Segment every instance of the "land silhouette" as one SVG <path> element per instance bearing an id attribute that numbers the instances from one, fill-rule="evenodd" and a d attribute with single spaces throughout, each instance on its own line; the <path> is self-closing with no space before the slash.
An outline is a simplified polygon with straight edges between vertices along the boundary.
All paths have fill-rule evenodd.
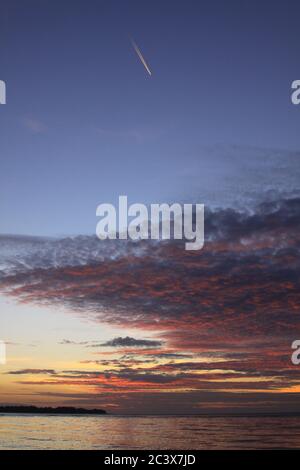
<path id="1" fill-rule="evenodd" d="M 0 406 L 0 414 L 3 413 L 31 414 L 50 414 L 61 415 L 59 414 L 68 415 L 101 415 L 106 414 L 106 411 L 99 409 L 88 409 L 72 407 L 54 407 L 56 408 L 48 407 L 24 406 Z"/>

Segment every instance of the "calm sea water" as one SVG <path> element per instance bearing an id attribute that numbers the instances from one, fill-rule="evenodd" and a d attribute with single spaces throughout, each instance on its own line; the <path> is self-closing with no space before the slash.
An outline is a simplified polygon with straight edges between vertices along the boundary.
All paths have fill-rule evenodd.
<path id="1" fill-rule="evenodd" d="M 300 448 L 300 417 L 265 418 L 259 417 L 182 417 L 168 416 L 164 417 L 150 416 L 145 417 L 103 416 L 45 416 L 23 415 L 0 415 L 0 449 L 103 449 L 107 450 L 128 449 L 179 449 L 183 450 L 194 449 L 241 449 Z"/>

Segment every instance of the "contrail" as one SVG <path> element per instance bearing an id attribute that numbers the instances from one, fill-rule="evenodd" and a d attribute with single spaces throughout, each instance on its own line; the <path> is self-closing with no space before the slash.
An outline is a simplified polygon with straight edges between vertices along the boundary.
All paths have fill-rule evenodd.
<path id="1" fill-rule="evenodd" d="M 132 38 L 131 41 L 132 45 L 138 56 L 145 68 L 149 75 L 151 76 L 152 74 L 149 67 L 148 66 L 140 50 L 137 45 Z"/>

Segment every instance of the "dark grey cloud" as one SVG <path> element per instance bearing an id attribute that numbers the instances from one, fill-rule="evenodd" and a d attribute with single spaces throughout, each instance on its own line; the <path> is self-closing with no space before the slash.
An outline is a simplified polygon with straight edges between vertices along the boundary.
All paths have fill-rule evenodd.
<path id="1" fill-rule="evenodd" d="M 6 374 L 13 375 L 34 375 L 43 374 L 52 375 L 56 375 L 56 371 L 52 369 L 22 369 L 20 370 L 10 371 L 6 372 Z"/>
<path id="2" fill-rule="evenodd" d="M 105 347 L 131 347 L 152 348 L 156 348 L 162 346 L 162 342 L 160 341 L 144 339 L 138 339 L 131 337 L 126 336 L 128 337 L 117 337 L 110 340 L 104 343 L 101 343 L 100 346 Z"/>
<path id="3" fill-rule="evenodd" d="M 218 240 L 229 240 L 236 241 L 242 238 L 248 238 L 253 235 L 259 237 L 265 234 L 267 235 L 277 230 L 294 230 L 299 231 L 300 227 L 300 197 L 293 197 L 295 198 L 265 201 L 256 206 L 255 210 L 239 211 L 228 208 L 216 211 L 206 210 L 205 229 L 208 238 Z"/>

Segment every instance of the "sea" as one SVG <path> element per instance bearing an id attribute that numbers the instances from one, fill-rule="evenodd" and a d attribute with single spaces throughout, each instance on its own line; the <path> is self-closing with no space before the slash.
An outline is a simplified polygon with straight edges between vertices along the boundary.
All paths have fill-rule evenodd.
<path id="1" fill-rule="evenodd" d="M 115 416 L 41 415 L 0 414 L 0 449 L 30 449 L 57 449 L 124 450 L 167 450 L 171 449 L 186 450 L 242 449 L 277 449 L 300 448 L 300 417 L 214 417 L 192 416 Z"/>

